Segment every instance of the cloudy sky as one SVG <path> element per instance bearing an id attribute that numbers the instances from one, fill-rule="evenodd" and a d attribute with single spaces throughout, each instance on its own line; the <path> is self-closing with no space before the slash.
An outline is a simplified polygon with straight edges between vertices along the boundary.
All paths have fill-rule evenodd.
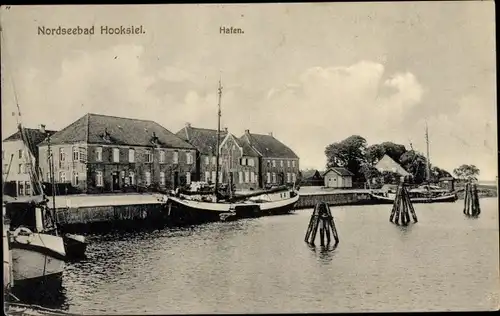
<path id="1" fill-rule="evenodd" d="M 325 168 L 325 146 L 354 134 L 364 136 L 370 144 L 386 141 L 395 141 L 425 153 L 425 121 L 429 125 L 431 163 L 451 171 L 462 163 L 474 164 L 481 169 L 480 179 L 494 180 L 497 174 L 495 29 L 494 2 L 468 2 L 335 3 L 301 4 L 97 6 L 23 7 L 2 8 L 2 139 L 16 130 L 14 86 L 21 109 L 23 125 L 34 128 L 43 122 L 50 129 L 61 129 L 88 112 L 154 120 L 176 133 L 188 121 L 194 126 L 216 128 L 216 88 L 220 76 L 224 87 L 222 102 L 222 124 L 238 137 L 247 129 L 256 133 L 271 133 L 293 149 L 301 158 L 301 168 Z M 38 27 L 94 27 L 95 35 L 67 36 L 38 35 Z M 101 35 L 101 26 L 142 26 L 145 33 L 137 35 Z M 241 28 L 245 34 L 220 34 L 220 26 Z"/>

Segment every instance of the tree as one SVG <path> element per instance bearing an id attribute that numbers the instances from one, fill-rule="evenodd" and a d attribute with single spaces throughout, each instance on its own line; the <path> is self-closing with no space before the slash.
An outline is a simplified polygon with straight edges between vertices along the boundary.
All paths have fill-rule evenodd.
<path id="1" fill-rule="evenodd" d="M 381 176 L 381 173 L 374 167 L 368 163 L 366 163 L 362 165 L 360 169 L 360 173 L 364 175 L 365 180 L 370 180 L 374 178 L 377 178 Z"/>
<path id="2" fill-rule="evenodd" d="M 344 167 L 356 175 L 354 178 L 358 180 L 364 177 L 359 172 L 361 166 L 365 161 L 366 140 L 362 137 L 357 135 L 353 135 L 339 142 L 331 144 L 326 147 L 325 152 L 327 159 L 327 168 L 336 167 Z"/>
<path id="3" fill-rule="evenodd" d="M 373 164 L 377 163 L 383 156 L 387 154 L 390 157 L 395 161 L 399 163 L 402 155 L 407 151 L 405 146 L 391 142 L 384 142 L 380 144 L 376 144 L 369 146 L 366 150 L 366 157 L 367 161 Z"/>
<path id="4" fill-rule="evenodd" d="M 454 169 L 453 172 L 458 179 L 463 180 L 477 180 L 477 176 L 479 176 L 480 172 L 480 170 L 474 165 L 470 165 L 464 164 L 459 167 Z"/>
<path id="5" fill-rule="evenodd" d="M 411 174 L 415 183 L 421 183 L 426 180 L 426 167 L 427 161 L 425 157 L 421 154 L 413 150 L 411 150 L 406 152 L 401 156 L 400 160 L 401 166 Z"/>
<path id="6" fill-rule="evenodd" d="M 437 182 L 440 178 L 447 177 L 451 177 L 452 175 L 447 171 L 436 166 L 432 166 L 431 169 L 431 180 L 435 182 Z"/>
<path id="7" fill-rule="evenodd" d="M 388 171 L 384 171 L 382 172 L 383 182 L 386 184 L 397 184 L 401 182 L 401 179 L 402 175 L 396 172 Z"/>

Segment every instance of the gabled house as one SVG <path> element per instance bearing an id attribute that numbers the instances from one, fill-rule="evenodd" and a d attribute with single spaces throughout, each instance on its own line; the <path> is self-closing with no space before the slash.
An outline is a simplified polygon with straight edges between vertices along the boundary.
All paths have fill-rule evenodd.
<path id="1" fill-rule="evenodd" d="M 267 135 L 250 133 L 250 130 L 245 130 L 245 134 L 240 137 L 239 140 L 248 145 L 259 155 L 259 187 L 266 187 L 276 185 L 291 184 L 296 182 L 299 171 L 299 157 L 287 146 L 274 137 L 271 133 Z"/>
<path id="2" fill-rule="evenodd" d="M 324 186 L 331 188 L 352 188 L 352 178 L 355 175 L 348 170 L 342 167 L 334 167 L 329 169 L 323 174 L 324 180 Z"/>
<path id="3" fill-rule="evenodd" d="M 39 129 L 27 128 L 23 128 L 24 137 L 21 137 L 21 131 L 19 130 L 2 141 L 2 147 L 3 179 L 6 180 L 5 187 L 5 194 L 12 196 L 22 196 L 42 193 L 35 191 L 31 181 L 30 170 L 39 170 L 39 157 L 37 145 L 44 140 L 47 136 L 55 133 L 57 131 L 46 130 L 44 125 L 41 125 Z M 37 171 L 36 176 L 40 176 Z"/>
<path id="4" fill-rule="evenodd" d="M 321 172 L 315 169 L 307 169 L 309 170 L 305 170 L 301 171 L 301 183 L 299 183 L 303 186 L 323 186 L 324 184 L 324 179 L 322 175 L 325 172 Z"/>
<path id="5" fill-rule="evenodd" d="M 410 173 L 408 172 L 399 164 L 390 157 L 388 155 L 384 155 L 375 165 L 374 167 L 380 172 L 382 172 L 386 171 L 398 173 L 403 176 L 410 176 Z"/>
<path id="6" fill-rule="evenodd" d="M 141 188 L 152 189 L 167 189 L 189 184 L 196 169 L 195 161 L 196 149 L 186 142 L 154 121 L 134 119 L 89 113 L 50 137 L 50 148 L 54 158 L 54 179 L 56 183 L 70 183 L 81 191 L 89 193 L 100 192 L 133 191 Z M 40 167 L 47 182 L 51 179 L 48 160 L 49 141 L 45 141 L 39 144 Z"/>
<path id="7" fill-rule="evenodd" d="M 259 154 L 250 146 L 242 142 L 232 134 L 226 128 L 220 132 L 219 145 L 219 183 L 233 183 L 237 189 L 253 189 L 258 188 L 258 179 L 259 169 L 258 160 Z M 198 149 L 197 161 L 198 179 L 210 183 L 215 183 L 216 175 L 216 159 L 217 137 L 217 130 L 211 129 L 192 127 L 188 122 L 185 127 L 175 134 Z"/>

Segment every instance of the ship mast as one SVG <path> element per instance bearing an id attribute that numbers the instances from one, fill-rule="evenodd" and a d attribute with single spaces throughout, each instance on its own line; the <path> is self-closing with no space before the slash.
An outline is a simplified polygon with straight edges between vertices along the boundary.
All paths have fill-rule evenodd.
<path id="1" fill-rule="evenodd" d="M 218 93 L 218 118 L 217 116 L 218 122 L 217 132 L 216 159 L 216 167 L 215 188 L 215 202 L 219 201 L 218 200 L 218 195 L 219 173 L 219 161 L 220 157 L 219 153 L 220 139 L 220 130 L 221 108 L 221 99 L 222 91 L 221 80 L 219 80 Z"/>
<path id="2" fill-rule="evenodd" d="M 430 167 L 429 152 L 429 139 L 427 121 L 426 123 L 426 133 L 425 131 L 426 145 L 427 154 L 426 161 L 426 179 L 428 184 L 430 183 L 431 173 Z"/>

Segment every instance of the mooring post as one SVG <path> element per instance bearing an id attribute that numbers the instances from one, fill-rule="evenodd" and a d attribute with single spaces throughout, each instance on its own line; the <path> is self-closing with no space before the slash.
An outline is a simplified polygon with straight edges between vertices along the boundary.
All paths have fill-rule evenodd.
<path id="1" fill-rule="evenodd" d="M 332 234 L 337 244 L 339 239 L 330 209 L 327 203 L 323 202 L 319 202 L 315 207 L 311 216 L 304 240 L 313 246 L 314 244 L 319 227 L 320 236 L 320 240 L 321 246 L 325 246 L 325 237 L 326 239 L 326 245 L 329 245 L 332 239 L 330 234 Z"/>
<path id="2" fill-rule="evenodd" d="M 398 225 L 402 224 L 406 226 L 410 223 L 410 212 L 412 216 L 415 224 L 418 220 L 414 209 L 408 192 L 404 182 L 401 182 L 398 186 L 391 213 L 390 217 L 390 221 Z"/>
<path id="3" fill-rule="evenodd" d="M 465 190 L 464 205 L 464 209 L 463 211 L 465 215 L 470 216 L 477 216 L 481 213 L 480 208 L 478 192 L 476 184 L 469 181 L 470 182 L 466 183 Z"/>

